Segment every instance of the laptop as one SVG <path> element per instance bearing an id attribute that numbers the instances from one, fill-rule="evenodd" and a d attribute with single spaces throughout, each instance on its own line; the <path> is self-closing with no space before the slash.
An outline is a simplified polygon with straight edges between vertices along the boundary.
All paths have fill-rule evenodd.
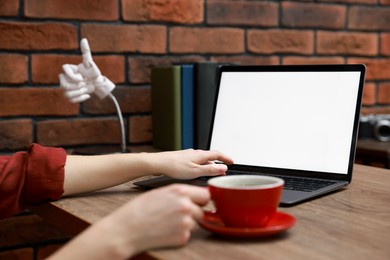
<path id="1" fill-rule="evenodd" d="M 279 177 L 285 180 L 280 206 L 288 206 L 303 202 L 344 188 L 351 183 L 352 177 L 365 73 L 365 66 L 361 64 L 338 65 L 292 65 L 270 66 L 220 66 L 211 130 L 208 142 L 209 150 L 219 150 L 233 158 L 235 164 L 228 167 L 227 175 L 243 174 L 270 175 Z M 174 180 L 166 176 L 137 182 L 134 184 L 147 188 L 154 188 L 174 182 L 206 186 L 208 177 L 203 177 L 192 180 Z"/>

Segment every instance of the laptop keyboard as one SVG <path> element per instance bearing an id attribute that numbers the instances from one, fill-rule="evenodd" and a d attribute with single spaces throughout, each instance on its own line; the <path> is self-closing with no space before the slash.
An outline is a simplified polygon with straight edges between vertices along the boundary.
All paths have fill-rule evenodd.
<path id="1" fill-rule="evenodd" d="M 285 183 L 284 185 L 284 189 L 287 190 L 293 190 L 307 192 L 311 192 L 325 187 L 333 184 L 336 183 L 335 181 L 323 180 L 314 179 L 298 177 L 280 176 L 265 174 L 257 174 L 258 175 L 262 175 L 278 177 L 283 179 Z M 232 171 L 228 171 L 226 175 L 239 175 L 243 174 L 243 172 Z M 198 179 L 208 181 L 206 180 L 212 177 L 205 177 L 207 176 L 203 177 L 198 178 Z M 251 175 L 257 175 L 253 173 L 252 173 L 248 173 Z"/>
<path id="2" fill-rule="evenodd" d="M 295 190 L 307 192 L 311 192 L 325 187 L 333 184 L 336 182 L 331 181 L 302 178 L 298 178 L 282 177 L 283 178 L 285 182 L 284 189 L 289 190 Z"/>

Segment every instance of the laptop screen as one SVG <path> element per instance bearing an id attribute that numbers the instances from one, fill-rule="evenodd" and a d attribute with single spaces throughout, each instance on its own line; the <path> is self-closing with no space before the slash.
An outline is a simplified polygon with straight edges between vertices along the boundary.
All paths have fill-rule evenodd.
<path id="1" fill-rule="evenodd" d="M 356 131 L 360 102 L 362 87 L 361 71 L 354 70 L 342 71 L 337 70 L 333 71 L 321 70 L 306 71 L 299 69 L 292 71 L 285 69 L 274 71 L 260 68 L 249 71 L 221 70 L 219 85 L 217 95 L 213 125 L 209 146 L 211 150 L 219 150 L 232 157 L 236 164 L 254 166 L 342 174 L 348 174 L 351 159 L 351 153 L 355 148 Z"/>

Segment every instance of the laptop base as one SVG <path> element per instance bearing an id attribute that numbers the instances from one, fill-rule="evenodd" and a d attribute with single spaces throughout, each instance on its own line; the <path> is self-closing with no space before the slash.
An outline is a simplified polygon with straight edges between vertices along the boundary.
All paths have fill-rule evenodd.
<path id="1" fill-rule="evenodd" d="M 295 205 L 328 193 L 334 191 L 335 191 L 347 186 L 349 183 L 345 181 L 340 181 L 333 184 L 322 189 L 317 190 L 310 192 L 292 190 L 288 190 L 284 189 L 282 195 L 280 203 L 280 207 L 286 207 Z M 204 187 L 207 187 L 207 180 L 201 177 L 201 178 L 186 180 L 175 179 L 165 176 L 161 176 L 155 178 L 139 181 L 133 184 L 145 189 L 150 189 L 157 188 L 176 183 L 182 184 L 186 184 Z"/>

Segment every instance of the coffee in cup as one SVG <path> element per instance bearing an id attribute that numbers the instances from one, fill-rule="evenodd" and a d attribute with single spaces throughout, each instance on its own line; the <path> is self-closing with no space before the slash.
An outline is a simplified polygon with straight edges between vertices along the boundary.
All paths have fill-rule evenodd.
<path id="1" fill-rule="evenodd" d="M 282 179 L 268 176 L 248 175 L 235 175 L 233 176 L 225 176 L 215 177 L 208 180 L 208 184 L 212 200 L 216 208 L 216 212 L 220 217 L 226 226 L 245 228 L 257 228 L 265 226 L 277 210 L 280 200 L 284 183 Z"/>

